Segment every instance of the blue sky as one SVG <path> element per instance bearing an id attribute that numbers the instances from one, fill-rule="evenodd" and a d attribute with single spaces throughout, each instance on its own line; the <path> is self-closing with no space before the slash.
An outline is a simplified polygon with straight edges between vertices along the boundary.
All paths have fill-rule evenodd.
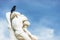
<path id="1" fill-rule="evenodd" d="M 13 6 L 16 5 L 17 7 L 16 11 L 20 12 L 25 15 L 26 15 L 29 20 L 31 24 L 28 29 L 31 33 L 37 36 L 39 40 L 59 40 L 60 38 L 60 0 L 0 0 L 0 24 L 2 25 L 0 25 L 2 33 L 1 31 L 0 35 L 1 33 L 1 38 L 0 39 L 2 40 L 7 39 L 5 40 L 9 40 L 9 33 L 7 27 L 6 17 L 5 16 L 6 12 L 10 11 Z M 5 30 L 5 31 L 4 32 L 4 30 Z M 3 36 L 3 37 L 2 38 L 2 36 Z"/>

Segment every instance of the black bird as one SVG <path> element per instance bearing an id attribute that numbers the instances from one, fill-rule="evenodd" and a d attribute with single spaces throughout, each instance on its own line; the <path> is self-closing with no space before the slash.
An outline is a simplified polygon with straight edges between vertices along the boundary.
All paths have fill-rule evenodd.
<path id="1" fill-rule="evenodd" d="M 16 10 L 16 6 L 14 5 L 11 10 L 10 19 L 12 29 L 13 29 L 12 24 L 12 20 L 11 16 L 14 11 Z"/>
<path id="2" fill-rule="evenodd" d="M 11 10 L 11 13 L 14 13 L 12 12 L 16 10 L 16 6 L 14 5 Z"/>

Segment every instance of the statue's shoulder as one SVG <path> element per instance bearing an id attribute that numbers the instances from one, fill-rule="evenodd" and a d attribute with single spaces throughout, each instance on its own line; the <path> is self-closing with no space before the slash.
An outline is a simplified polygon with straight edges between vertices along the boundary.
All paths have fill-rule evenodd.
<path id="1" fill-rule="evenodd" d="M 15 12 L 17 11 L 13 12 L 13 14 L 20 15 L 22 14 L 19 12 Z"/>
<path id="2" fill-rule="evenodd" d="M 22 20 L 28 20 L 28 19 L 25 15 L 20 13 L 21 12 L 16 12 L 16 11 L 12 13 L 22 18 Z"/>
<path id="3" fill-rule="evenodd" d="M 28 20 L 28 18 L 24 15 L 22 14 L 21 16 L 23 20 Z"/>

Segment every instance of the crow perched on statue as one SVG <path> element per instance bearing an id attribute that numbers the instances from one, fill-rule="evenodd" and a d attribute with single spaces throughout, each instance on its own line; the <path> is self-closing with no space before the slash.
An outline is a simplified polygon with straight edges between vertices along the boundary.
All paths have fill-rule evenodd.
<path id="1" fill-rule="evenodd" d="M 11 10 L 11 13 L 14 13 L 12 12 L 16 10 L 16 6 L 13 6 Z"/>
<path id="2" fill-rule="evenodd" d="M 14 5 L 11 10 L 10 19 L 11 25 L 12 27 L 12 20 L 11 16 L 14 11 L 16 10 L 16 6 Z"/>

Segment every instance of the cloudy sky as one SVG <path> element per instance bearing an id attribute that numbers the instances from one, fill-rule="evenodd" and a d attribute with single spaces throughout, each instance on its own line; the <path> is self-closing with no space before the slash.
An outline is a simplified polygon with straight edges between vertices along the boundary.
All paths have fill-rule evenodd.
<path id="1" fill-rule="evenodd" d="M 29 20 L 31 24 L 28 28 L 28 29 L 32 34 L 37 36 L 38 38 L 38 40 L 60 40 L 60 0 L 0 0 L 0 40 L 9 40 L 9 33 L 7 25 L 6 19 L 5 15 L 6 17 L 6 12 L 10 11 L 13 6 L 16 5 L 17 7 L 16 11 L 17 11 L 25 15 L 26 15 Z"/>

